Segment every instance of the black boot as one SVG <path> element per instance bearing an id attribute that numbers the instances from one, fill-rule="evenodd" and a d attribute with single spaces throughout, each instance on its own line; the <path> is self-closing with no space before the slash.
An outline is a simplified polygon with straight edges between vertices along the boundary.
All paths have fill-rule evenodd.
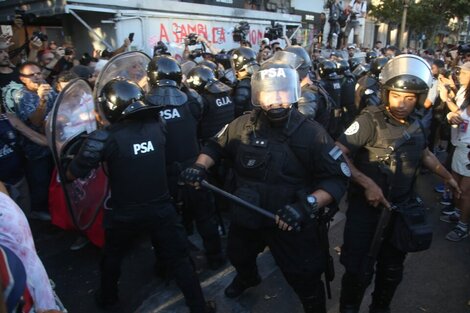
<path id="1" fill-rule="evenodd" d="M 233 280 L 231 284 L 226 288 L 224 292 L 226 296 L 230 298 L 234 298 L 239 296 L 247 289 L 251 287 L 259 285 L 261 283 L 261 279 L 259 275 L 256 275 L 255 278 L 248 280 L 243 280 L 237 273 L 237 275 Z"/>
<path id="2" fill-rule="evenodd" d="M 359 280 L 357 275 L 346 272 L 342 278 L 342 283 L 340 297 L 340 313 L 358 313 L 366 287 Z"/>
<path id="3" fill-rule="evenodd" d="M 317 287 L 314 291 L 314 295 L 307 297 L 300 297 L 300 300 L 303 306 L 304 310 L 305 313 L 326 313 L 326 304 L 325 291 L 324 286 L 322 281 L 319 281 Z"/>
<path id="4" fill-rule="evenodd" d="M 119 299 L 117 295 L 118 294 L 104 294 L 102 290 L 103 289 L 98 289 L 94 295 L 94 299 L 96 304 L 99 309 L 107 311 L 114 311 L 119 308 Z"/>
<path id="5" fill-rule="evenodd" d="M 390 265 L 384 268 L 378 268 L 377 271 L 374 291 L 372 295 L 372 303 L 370 306 L 370 313 L 391 313 L 390 304 L 393 298 L 395 292 L 402 279 L 403 273 L 403 265 Z"/>

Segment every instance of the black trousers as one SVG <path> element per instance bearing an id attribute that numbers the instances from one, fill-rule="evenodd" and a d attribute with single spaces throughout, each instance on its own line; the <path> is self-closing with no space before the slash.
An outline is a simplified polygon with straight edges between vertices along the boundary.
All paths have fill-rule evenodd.
<path id="1" fill-rule="evenodd" d="M 169 204 L 155 210 L 159 213 L 140 217 L 133 220 L 120 220 L 114 216 L 108 219 L 108 227 L 105 231 L 105 244 L 101 261 L 101 288 L 103 296 L 107 298 L 116 298 L 118 293 L 118 282 L 121 271 L 121 264 L 123 259 L 137 235 L 143 232 L 149 235 L 151 239 L 153 247 L 158 251 L 159 258 L 168 268 L 172 273 L 178 286 L 184 294 L 186 302 L 192 313 L 205 312 L 205 302 L 199 282 L 198 278 L 195 273 L 188 252 L 184 229 L 178 221 L 178 218 L 175 209 Z"/>
<path id="2" fill-rule="evenodd" d="M 227 254 L 232 264 L 236 269 L 239 276 L 242 280 L 249 281 L 254 279 L 258 274 L 256 258 L 268 245 L 276 262 L 290 286 L 294 289 L 304 306 L 305 312 L 319 313 L 326 312 L 324 288 L 320 278 L 325 269 L 326 255 L 320 248 L 316 226 L 312 225 L 305 228 L 299 233 L 282 231 L 276 228 L 250 229 L 232 224 L 229 231 L 228 238 Z"/>
<path id="3" fill-rule="evenodd" d="M 373 277 L 363 277 L 364 266 L 373 238 L 380 214 L 380 209 L 369 206 L 361 196 L 356 197 L 350 197 L 340 261 L 345 267 L 346 272 L 343 276 L 341 294 L 341 308 L 350 308 L 352 313 L 358 311 L 362 298 L 362 294 L 370 283 Z M 386 235 L 376 260 L 375 269 L 375 286 L 372 298 L 372 307 L 380 306 L 383 309 L 387 309 L 390 305 L 395 291 L 402 279 L 403 273 L 403 265 L 406 257 L 406 253 L 399 250 L 389 243 Z M 368 268 L 367 273 L 374 273 L 374 268 Z"/>
<path id="4" fill-rule="evenodd" d="M 193 219 L 195 221 L 197 229 L 203 240 L 203 243 L 207 257 L 217 259 L 222 257 L 222 244 L 218 229 L 218 224 L 216 216 L 216 211 L 214 198 L 211 192 L 202 188 L 197 190 L 189 186 L 178 186 L 177 181 L 178 177 L 174 176 L 173 177 L 169 177 L 170 193 L 175 202 L 181 202 L 183 218 L 187 223 L 192 223 Z"/>

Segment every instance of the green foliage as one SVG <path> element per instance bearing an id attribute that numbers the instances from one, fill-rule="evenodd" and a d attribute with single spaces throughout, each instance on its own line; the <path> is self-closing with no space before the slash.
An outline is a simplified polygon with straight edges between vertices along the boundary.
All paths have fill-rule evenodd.
<path id="1" fill-rule="evenodd" d="M 412 30 L 418 32 L 430 32 L 438 26 L 444 26 L 448 24 L 449 19 L 456 17 L 461 18 L 470 15 L 470 9 L 469 0 L 422 0 L 417 3 L 411 0 L 409 5 L 407 21 L 407 26 Z M 370 5 L 370 14 L 381 22 L 395 24 L 400 24 L 402 17 L 404 5 L 402 0 L 382 0 L 378 6 Z"/>

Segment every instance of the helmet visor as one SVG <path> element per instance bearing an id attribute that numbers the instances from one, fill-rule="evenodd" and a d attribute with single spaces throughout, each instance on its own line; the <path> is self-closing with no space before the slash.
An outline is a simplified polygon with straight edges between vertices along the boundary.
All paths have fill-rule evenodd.
<path id="1" fill-rule="evenodd" d="M 300 57 L 294 53 L 285 51 L 278 51 L 274 53 L 274 54 L 271 58 L 262 63 L 262 65 L 269 62 L 278 63 L 289 65 L 295 69 L 298 69 L 300 65 L 304 62 L 304 59 Z"/>
<path id="2" fill-rule="evenodd" d="M 252 93 L 252 101 L 253 105 L 258 106 L 262 105 L 266 106 L 270 105 L 291 104 L 297 102 L 300 97 L 300 86 L 298 72 L 292 68 L 271 68 L 256 72 L 253 76 L 251 81 Z"/>

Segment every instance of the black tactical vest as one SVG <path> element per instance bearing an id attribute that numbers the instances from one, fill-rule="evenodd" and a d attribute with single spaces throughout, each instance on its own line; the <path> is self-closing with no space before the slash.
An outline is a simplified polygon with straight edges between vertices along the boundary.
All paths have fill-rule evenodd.
<path id="1" fill-rule="evenodd" d="M 370 75 L 367 75 L 360 78 L 357 82 L 357 88 L 355 92 L 355 106 L 356 116 L 364 108 L 368 106 L 379 106 L 381 101 L 379 96 L 380 90 L 379 81 L 374 77 Z"/>
<path id="2" fill-rule="evenodd" d="M 399 203 L 411 198 L 413 191 L 413 187 L 417 173 L 422 161 L 423 151 L 426 147 L 426 139 L 422 124 L 416 130 L 411 133 L 407 132 L 409 125 L 402 125 L 397 122 L 388 114 L 383 106 L 378 107 L 368 107 L 362 111 L 366 112 L 374 122 L 376 127 L 376 140 L 373 144 L 367 145 L 358 151 L 354 161 L 357 168 L 376 182 L 381 187 L 384 194 L 389 201 Z M 402 144 L 393 152 L 389 147 L 395 144 L 403 136 L 409 139 Z"/>
<path id="3" fill-rule="evenodd" d="M 234 160 L 235 188 L 234 194 L 273 213 L 287 205 L 298 201 L 298 192 L 309 190 L 313 190 L 312 180 L 306 167 L 302 165 L 299 159 L 294 153 L 289 145 L 289 138 L 294 135 L 307 118 L 296 111 L 292 111 L 294 117 L 290 120 L 288 129 L 271 128 L 268 124 L 266 117 L 262 116 L 261 110 L 252 111 L 251 118 L 242 131 L 241 141 Z M 257 213 L 238 206 L 233 206 L 231 212 L 231 222 L 253 229 L 265 227 L 274 227 L 275 223 Z"/>
<path id="4" fill-rule="evenodd" d="M 328 129 L 332 110 L 330 102 L 328 100 L 328 96 L 324 90 L 319 89 L 317 85 L 307 85 L 301 88 L 301 94 L 302 96 L 298 103 L 299 107 L 299 110 L 303 113 L 300 108 L 302 105 L 307 107 L 311 106 L 315 106 L 315 113 L 314 120 L 321 124 L 325 129 Z"/>
<path id="5" fill-rule="evenodd" d="M 207 92 L 201 95 L 205 103 L 204 104 L 203 116 L 199 125 L 199 138 L 204 141 L 216 135 L 223 127 L 234 119 L 234 114 L 235 106 L 233 100 L 227 92 L 214 94 Z"/>
<path id="6" fill-rule="evenodd" d="M 346 128 L 355 117 L 355 109 L 354 105 L 355 93 L 356 80 L 353 74 L 345 74 L 341 82 L 341 98 L 343 109 L 343 124 Z"/>
<path id="7" fill-rule="evenodd" d="M 109 174 L 109 180 L 112 194 L 111 207 L 117 210 L 121 209 L 140 208 L 144 205 L 150 205 L 168 201 L 169 197 L 165 168 L 165 136 L 163 123 L 154 118 L 145 120 L 125 120 L 109 127 L 110 137 L 108 146 L 111 151 L 105 151 L 106 160 Z"/>
<path id="8" fill-rule="evenodd" d="M 341 82 L 338 78 L 333 80 L 322 80 L 321 83 L 322 87 L 326 90 L 332 100 L 333 104 L 332 112 L 331 114 L 329 127 L 327 131 L 334 139 L 338 137 L 342 132 L 345 126 L 341 124 L 342 113 L 343 111 L 341 99 Z"/>
<path id="9" fill-rule="evenodd" d="M 234 101 L 235 109 L 235 118 L 241 115 L 247 111 L 252 111 L 253 107 L 251 100 L 251 77 L 247 77 L 239 80 L 233 91 L 232 97 Z"/>
<path id="10" fill-rule="evenodd" d="M 167 163 L 172 164 L 175 162 L 183 162 L 194 158 L 199 154 L 200 148 L 197 136 L 198 119 L 193 114 L 190 107 L 192 105 L 197 105 L 194 101 L 190 101 L 180 106 L 165 106 L 159 113 L 166 123 L 167 138 L 166 151 Z"/>

